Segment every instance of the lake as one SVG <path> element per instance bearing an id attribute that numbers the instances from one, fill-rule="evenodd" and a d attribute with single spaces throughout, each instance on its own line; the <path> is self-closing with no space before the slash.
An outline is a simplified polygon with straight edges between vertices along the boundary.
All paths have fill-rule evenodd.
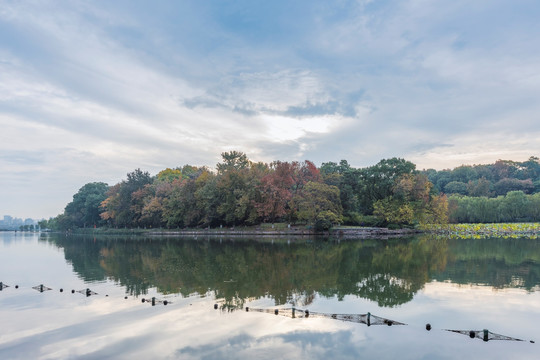
<path id="1" fill-rule="evenodd" d="M 540 241 L 529 239 L 452 239 L 422 235 L 408 238 L 346 240 L 302 238 L 237 237 L 146 237 L 124 236 L 91 237 L 28 233 L 0 232 L 0 322 L 0 359 L 277 359 L 360 359 L 457 359 L 470 358 L 509 359 L 538 359 L 540 336 Z M 494 333 L 525 341 L 499 340 L 483 341 L 484 328 Z M 478 331 L 477 338 L 469 338 L 470 330 Z M 365 321 L 370 313 L 370 327 Z M 446 330 L 464 330 L 459 333 Z"/>

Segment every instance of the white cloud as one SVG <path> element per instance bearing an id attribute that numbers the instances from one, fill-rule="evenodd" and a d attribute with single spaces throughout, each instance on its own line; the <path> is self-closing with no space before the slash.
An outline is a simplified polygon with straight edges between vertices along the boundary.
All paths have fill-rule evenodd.
<path id="1" fill-rule="evenodd" d="M 3 156 L 2 187 L 13 186 L 29 168 L 40 175 L 27 183 L 31 189 L 43 186 L 61 195 L 53 207 L 60 211 L 76 189 L 91 179 L 116 182 L 137 166 L 153 172 L 187 163 L 214 166 L 222 151 L 235 149 L 247 152 L 254 160 L 298 160 L 298 156 L 318 162 L 345 159 L 357 166 L 366 166 L 393 155 L 417 161 L 419 167 L 450 167 L 462 163 L 492 161 L 497 158 L 523 159 L 539 153 L 537 124 L 540 107 L 534 95 L 540 90 L 538 41 L 540 28 L 533 19 L 537 8 L 530 4 L 407 1 L 396 4 L 363 1 L 334 3 L 312 2 L 298 9 L 284 10 L 278 2 L 270 6 L 268 23 L 250 22 L 248 15 L 264 21 L 269 14 L 259 13 L 256 7 L 238 16 L 234 9 L 212 11 L 212 6 L 169 4 L 171 8 L 109 4 L 97 7 L 88 1 L 59 5 L 49 2 L 7 2 L 0 8 L 0 24 L 6 31 L 0 49 L 0 150 Z M 7 193 L 1 211 L 22 217 L 25 210 Z M 57 215 L 48 211 L 40 216 Z M 4 159 L 18 158 L 18 163 Z"/>

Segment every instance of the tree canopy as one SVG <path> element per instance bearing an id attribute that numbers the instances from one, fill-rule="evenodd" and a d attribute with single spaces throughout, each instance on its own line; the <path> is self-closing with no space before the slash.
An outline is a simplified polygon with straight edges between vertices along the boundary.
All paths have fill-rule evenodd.
<path id="1" fill-rule="evenodd" d="M 355 169 L 345 160 L 323 163 L 319 168 L 311 161 L 275 161 L 271 163 L 252 162 L 244 152 L 230 151 L 221 154 L 222 160 L 213 171 L 205 166 L 200 167 L 188 165 L 164 169 L 154 176 L 140 169 L 128 173 L 126 179 L 112 186 L 102 183 L 88 183 L 81 188 L 66 207 L 63 213 L 48 222 L 48 226 L 62 229 L 95 226 L 129 227 L 160 227 L 173 228 L 254 225 L 266 222 L 281 222 L 307 224 L 323 231 L 336 224 L 379 226 L 413 226 L 420 223 L 523 221 L 534 221 L 540 219 L 537 197 L 540 190 L 540 166 L 538 158 L 530 157 L 526 162 L 500 161 L 489 165 L 460 166 L 452 170 L 416 170 L 416 164 L 401 158 L 384 159 L 372 166 Z"/>

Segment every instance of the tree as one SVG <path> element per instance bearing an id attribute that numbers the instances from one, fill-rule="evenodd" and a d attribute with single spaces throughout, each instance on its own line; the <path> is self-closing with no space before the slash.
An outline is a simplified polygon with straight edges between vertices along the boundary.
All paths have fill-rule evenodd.
<path id="1" fill-rule="evenodd" d="M 358 178 L 358 195 L 359 204 L 363 213 L 368 214 L 373 213 L 373 205 L 376 201 L 381 200 L 393 194 L 393 189 L 396 179 L 405 174 L 412 174 L 416 172 L 415 168 L 415 164 L 400 158 L 392 158 L 382 160 L 374 166 L 360 170 Z"/>
<path id="2" fill-rule="evenodd" d="M 393 196 L 407 202 L 421 202 L 426 205 L 429 202 L 431 189 L 433 185 L 424 174 L 417 173 L 415 174 L 404 174 L 397 178 L 394 186 L 392 190 Z"/>
<path id="3" fill-rule="evenodd" d="M 167 168 L 167 169 L 160 171 L 157 176 L 157 180 L 159 181 L 168 182 L 172 182 L 177 179 L 181 179 L 182 177 L 182 171 L 178 169 L 173 169 Z"/>
<path id="4" fill-rule="evenodd" d="M 38 225 L 40 229 L 51 229 L 51 227 L 49 225 L 49 220 L 43 219 L 39 221 L 38 220 Z"/>
<path id="5" fill-rule="evenodd" d="M 510 222 L 527 220 L 528 216 L 529 200 L 525 194 L 521 191 L 512 191 L 507 193 L 502 202 L 501 207 L 501 212 L 502 216 Z"/>
<path id="6" fill-rule="evenodd" d="M 236 208 L 239 200 L 247 189 L 246 185 L 247 180 L 246 176 L 248 171 L 244 168 L 229 167 L 225 172 L 224 168 L 219 174 L 217 181 L 217 195 L 219 200 L 219 204 L 217 208 L 217 212 L 226 224 L 233 225 L 239 222 L 237 216 Z"/>
<path id="7" fill-rule="evenodd" d="M 187 164 L 182 167 L 181 171 L 184 179 L 195 179 L 200 175 L 202 171 L 206 171 L 208 170 L 204 167 L 198 168 L 200 167 L 192 166 Z"/>
<path id="8" fill-rule="evenodd" d="M 457 181 L 465 183 L 467 183 L 470 181 L 475 180 L 479 177 L 475 169 L 471 166 L 461 165 L 463 166 L 456 167 L 452 172 L 452 177 L 453 181 Z"/>
<path id="9" fill-rule="evenodd" d="M 323 163 L 320 169 L 323 182 L 328 185 L 333 185 L 338 187 L 340 191 L 340 198 L 343 209 L 343 220 L 345 224 L 360 225 L 357 221 L 358 217 L 359 205 L 357 193 L 358 193 L 359 171 L 351 167 L 346 160 L 341 160 L 339 164 L 333 162 Z"/>
<path id="10" fill-rule="evenodd" d="M 101 202 L 106 199 L 106 194 L 109 188 L 107 184 L 100 182 L 87 183 L 73 196 L 73 200 L 65 206 L 64 215 L 69 218 L 72 226 L 80 227 L 84 227 L 92 225 L 97 225 L 101 223 L 100 213 L 103 211 L 100 208 Z"/>
<path id="11" fill-rule="evenodd" d="M 520 164 L 523 168 L 525 174 L 524 179 L 530 178 L 534 181 L 540 180 L 540 161 L 539 157 L 531 156 L 528 160 Z"/>
<path id="12" fill-rule="evenodd" d="M 392 190 L 392 194 L 381 200 L 377 200 L 374 204 L 374 210 L 373 214 L 387 223 L 394 224 L 438 223 L 446 223 L 448 220 L 448 203 L 445 194 L 439 196 L 432 192 L 433 184 L 429 180 L 426 174 L 417 172 L 412 174 L 403 174 L 396 179 Z"/>
<path id="13" fill-rule="evenodd" d="M 251 164 L 245 153 L 237 151 L 231 151 L 229 152 L 224 152 L 221 154 L 222 158 L 222 163 L 218 163 L 216 166 L 219 174 L 222 174 L 229 170 L 240 170 L 245 169 Z"/>
<path id="14" fill-rule="evenodd" d="M 145 204 L 142 210 L 140 221 L 141 225 L 148 225 L 154 227 L 161 227 L 163 223 L 163 209 L 162 198 L 155 196 L 146 199 Z"/>
<path id="15" fill-rule="evenodd" d="M 492 171 L 494 176 L 494 180 L 497 181 L 506 178 L 513 178 L 516 171 L 516 163 L 512 161 L 502 160 L 497 160 L 492 166 Z"/>
<path id="16" fill-rule="evenodd" d="M 191 193 L 190 195 L 191 186 L 187 186 L 188 181 L 180 179 L 177 179 L 172 182 L 170 192 L 163 202 L 163 220 L 168 228 L 183 227 L 192 224 L 186 224 L 186 214 L 190 206 L 193 206 L 193 202 L 189 200 Z"/>
<path id="17" fill-rule="evenodd" d="M 350 165 L 348 164 L 347 160 L 341 160 L 339 164 L 332 162 L 322 163 L 322 164 L 320 168 L 320 172 L 323 176 L 331 174 L 342 174 L 352 169 Z"/>
<path id="18" fill-rule="evenodd" d="M 473 181 L 471 179 L 467 185 L 467 194 L 470 196 L 480 197 L 481 196 L 489 197 L 492 193 L 491 189 L 492 185 L 491 182 L 484 177 L 480 178 L 480 179 Z"/>
<path id="19" fill-rule="evenodd" d="M 467 193 L 467 184 L 463 182 L 459 181 L 451 181 L 444 186 L 444 192 L 448 194 L 457 194 L 466 195 Z"/>
<path id="20" fill-rule="evenodd" d="M 414 210 L 409 204 L 394 198 L 391 195 L 381 200 L 376 201 L 373 206 L 374 206 L 374 215 L 383 219 L 390 224 L 410 224 L 413 222 L 414 214 Z"/>
<path id="21" fill-rule="evenodd" d="M 494 184 L 494 190 L 497 195 L 504 195 L 512 191 L 521 191 L 529 194 L 534 191 L 534 185 L 531 179 L 521 180 L 513 178 L 503 178 Z"/>
<path id="22" fill-rule="evenodd" d="M 292 162 L 293 172 L 293 184 L 291 189 L 294 194 L 300 193 L 305 185 L 309 182 L 321 182 L 322 180 L 320 172 L 314 164 L 310 160 L 306 160 L 302 163 Z"/>
<path id="23" fill-rule="evenodd" d="M 196 205 L 196 209 L 201 213 L 201 217 L 199 224 L 203 226 L 215 226 L 220 224 L 220 217 L 217 210 L 220 203 L 220 195 L 218 189 L 218 178 L 212 173 L 208 171 L 204 171 L 196 180 L 197 189 L 195 193 Z"/>
<path id="24" fill-rule="evenodd" d="M 528 215 L 529 213 L 532 221 L 540 221 L 540 193 L 537 193 L 529 197 L 529 204 Z"/>
<path id="25" fill-rule="evenodd" d="M 292 199 L 292 187 L 294 184 L 294 168 L 292 163 L 276 161 L 270 165 L 270 172 L 261 178 L 259 186 L 259 198 L 255 200 L 254 205 L 260 217 L 265 221 L 269 221 L 273 222 L 277 219 L 284 217 L 290 207 L 290 203 Z"/>
<path id="26" fill-rule="evenodd" d="M 256 204 L 262 197 L 260 192 L 261 186 L 261 179 L 268 174 L 270 170 L 267 164 L 260 162 L 256 163 L 250 163 L 249 170 L 245 174 L 245 188 L 239 196 L 235 211 L 235 215 L 238 221 L 243 222 L 248 225 L 252 225 L 260 222 L 261 218 L 258 211 Z"/>
<path id="27" fill-rule="evenodd" d="M 433 196 L 430 202 L 427 213 L 425 219 L 424 218 L 425 223 L 436 224 L 447 224 L 449 219 L 448 211 L 449 209 L 447 196 L 444 194 Z"/>
<path id="28" fill-rule="evenodd" d="M 329 221 L 341 222 L 342 212 L 342 206 L 341 208 L 339 189 L 335 186 L 309 181 L 304 187 L 301 193 L 296 198 L 296 202 L 298 209 L 298 219 L 313 224 L 314 224 L 318 221 L 330 220 Z"/>
<path id="29" fill-rule="evenodd" d="M 144 172 L 139 169 L 137 169 L 132 172 L 127 174 L 127 180 L 121 182 L 110 188 L 107 193 L 107 197 L 101 204 L 102 209 L 104 210 L 101 216 L 103 219 L 111 222 L 118 226 L 136 226 L 140 218 L 144 205 L 143 201 L 144 197 L 141 192 L 137 193 L 133 198 L 134 193 L 142 189 L 147 185 L 152 184 L 153 179 L 148 172 Z"/>

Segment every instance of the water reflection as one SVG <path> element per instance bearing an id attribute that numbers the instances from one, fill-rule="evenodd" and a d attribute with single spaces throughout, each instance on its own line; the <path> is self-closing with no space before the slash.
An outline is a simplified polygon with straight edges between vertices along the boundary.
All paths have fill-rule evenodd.
<path id="1" fill-rule="evenodd" d="M 310 305 L 316 294 L 340 299 L 352 295 L 375 301 L 380 306 L 391 307 L 408 303 L 427 282 L 434 280 L 465 284 L 481 284 L 499 288 L 522 288 L 533 292 L 540 283 L 540 242 L 536 240 L 499 239 L 453 240 L 421 236 L 407 239 L 334 242 L 321 240 L 307 241 L 228 239 L 210 238 L 204 239 L 172 238 L 163 240 L 148 238 L 100 238 L 68 237 L 61 235 L 48 235 L 40 239 L 63 249 L 66 259 L 86 282 L 110 279 L 124 286 L 130 295 L 146 294 L 151 287 L 164 294 L 179 293 L 184 296 L 212 292 L 216 298 L 224 299 L 222 306 L 242 307 L 247 300 L 268 297 L 272 298 L 276 305 L 288 303 L 299 306 Z"/>

